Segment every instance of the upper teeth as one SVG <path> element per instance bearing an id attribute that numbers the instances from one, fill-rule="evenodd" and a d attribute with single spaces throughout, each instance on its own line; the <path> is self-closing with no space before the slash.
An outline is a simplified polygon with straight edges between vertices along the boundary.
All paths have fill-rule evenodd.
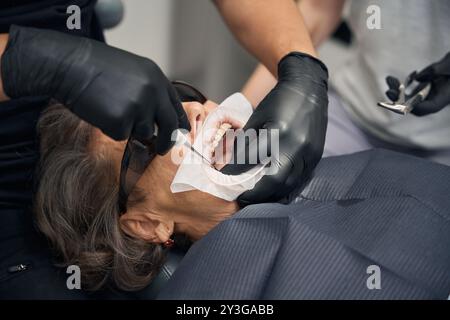
<path id="1" fill-rule="evenodd" d="M 228 123 L 223 123 L 219 128 L 216 133 L 213 140 L 212 145 L 212 149 L 214 150 L 218 145 L 220 141 L 226 132 L 226 131 L 232 127 L 232 125 Z"/>

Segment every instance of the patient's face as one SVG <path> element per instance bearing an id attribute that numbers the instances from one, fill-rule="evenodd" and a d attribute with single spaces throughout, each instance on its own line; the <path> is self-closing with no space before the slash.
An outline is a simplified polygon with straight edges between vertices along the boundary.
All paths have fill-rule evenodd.
<path id="1" fill-rule="evenodd" d="M 238 209 L 236 202 L 230 202 L 220 199 L 208 194 L 196 190 L 173 194 L 170 190 L 170 185 L 175 176 L 180 162 L 175 162 L 171 159 L 179 159 L 183 157 L 183 153 L 186 149 L 181 146 L 174 146 L 168 153 L 162 156 L 158 155 L 154 158 L 136 185 L 147 197 L 146 208 L 150 210 L 173 212 L 178 214 L 193 215 L 200 215 L 213 214 L 218 208 L 222 208 L 227 211 L 233 210 L 235 213 Z M 217 108 L 217 104 L 211 101 L 207 101 L 204 105 L 197 102 L 191 102 L 183 103 L 183 107 L 185 111 L 191 126 L 189 137 L 193 142 L 203 123 L 210 112 Z M 95 150 L 102 150 L 113 159 L 117 176 L 119 176 L 121 161 L 127 141 L 116 141 L 103 134 L 100 130 L 96 130 L 94 142 Z"/>
<path id="2" fill-rule="evenodd" d="M 178 160 L 183 157 L 184 148 L 181 146 L 174 146 L 168 153 L 162 156 L 158 155 L 154 158 L 148 167 L 144 176 L 149 174 L 152 175 L 157 173 L 158 178 L 162 178 L 158 183 L 163 182 L 164 186 L 166 183 L 170 184 L 174 177 L 179 165 L 179 161 L 172 161 L 173 158 Z M 207 101 L 204 105 L 197 102 L 186 102 L 182 104 L 188 118 L 191 128 L 189 135 L 190 142 L 193 142 L 202 124 L 210 112 L 217 108 L 217 104 L 211 101 Z M 116 141 L 101 132 L 100 130 L 96 129 L 95 145 L 97 150 L 101 150 L 102 147 L 113 158 L 117 172 L 120 172 L 120 165 L 126 144 L 127 140 L 120 141 Z M 138 186 L 142 184 L 143 181 L 138 181 Z"/>

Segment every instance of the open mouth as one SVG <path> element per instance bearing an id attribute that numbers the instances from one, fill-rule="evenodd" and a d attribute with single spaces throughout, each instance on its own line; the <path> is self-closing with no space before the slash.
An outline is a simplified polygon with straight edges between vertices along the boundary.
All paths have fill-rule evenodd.
<path id="1" fill-rule="evenodd" d="M 231 159 L 232 145 L 234 141 L 234 128 L 232 123 L 226 122 L 222 122 L 213 136 L 211 142 L 211 162 L 214 167 L 219 170 L 225 166 L 229 161 Z"/>

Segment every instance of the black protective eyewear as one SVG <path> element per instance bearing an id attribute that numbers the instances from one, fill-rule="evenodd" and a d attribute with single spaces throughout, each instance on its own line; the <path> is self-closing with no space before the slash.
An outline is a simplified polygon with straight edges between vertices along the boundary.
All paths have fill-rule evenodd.
<path id="1" fill-rule="evenodd" d="M 141 177 L 150 163 L 156 155 L 156 141 L 157 137 L 153 136 L 150 140 L 146 141 L 139 140 L 130 136 L 125 149 L 121 164 L 119 194 L 119 208 L 122 213 L 126 212 L 128 198 L 140 177 Z M 196 101 L 203 104 L 207 101 L 207 98 L 198 90 L 190 84 L 180 81 L 173 81 L 172 84 L 176 91 L 181 102 Z"/>

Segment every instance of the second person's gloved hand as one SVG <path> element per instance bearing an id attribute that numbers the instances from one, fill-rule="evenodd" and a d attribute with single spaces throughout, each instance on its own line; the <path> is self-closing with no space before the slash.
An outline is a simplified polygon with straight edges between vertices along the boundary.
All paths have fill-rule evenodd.
<path id="1" fill-rule="evenodd" d="M 432 64 L 418 73 L 414 72 L 409 76 L 415 80 L 422 83 L 431 83 L 431 90 L 426 99 L 413 107 L 412 113 L 418 116 L 422 116 L 438 112 L 450 104 L 450 52 L 441 60 Z M 396 101 L 398 99 L 400 82 L 397 78 L 390 76 L 386 78 L 389 89 L 386 94 L 392 101 Z"/>
<path id="2" fill-rule="evenodd" d="M 278 63 L 278 83 L 258 106 L 245 126 L 244 131 L 250 129 L 274 129 L 279 131 L 279 156 L 271 154 L 272 161 L 271 166 L 276 166 L 276 174 L 264 176 L 253 189 L 244 193 L 237 199 L 241 207 L 249 204 L 273 201 L 279 200 L 286 196 L 297 186 L 299 182 L 310 174 L 322 156 L 327 124 L 327 108 L 328 104 L 327 87 L 328 72 L 326 66 L 316 58 L 299 52 L 294 52 L 287 55 Z M 261 143 L 267 143 L 260 138 L 243 146 L 235 143 L 234 150 L 234 164 L 229 164 L 222 169 L 222 173 L 235 175 L 246 171 L 255 164 L 238 164 L 237 160 L 245 158 L 251 153 L 258 152 Z"/>
<path id="3" fill-rule="evenodd" d="M 5 93 L 11 98 L 30 96 L 50 96 L 62 103 L 81 118 L 98 127 L 105 133 L 116 140 L 126 139 L 132 136 L 142 139 L 152 138 L 154 131 L 154 124 L 157 123 L 159 128 L 157 144 L 157 151 L 161 154 L 169 150 L 173 143 L 170 138 L 173 131 L 180 127 L 189 130 L 189 123 L 174 88 L 157 65 L 153 61 L 107 45 L 97 41 L 48 30 L 11 26 L 8 43 L 1 60 L 1 74 Z"/>

